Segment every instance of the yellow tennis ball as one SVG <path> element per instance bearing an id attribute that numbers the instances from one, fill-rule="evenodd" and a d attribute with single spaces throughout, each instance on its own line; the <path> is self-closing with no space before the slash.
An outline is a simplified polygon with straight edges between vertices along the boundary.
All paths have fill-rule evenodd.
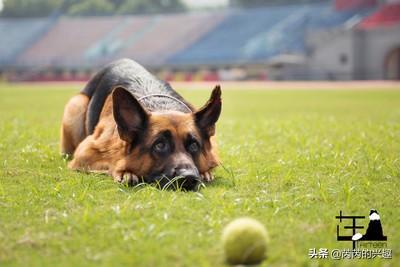
<path id="1" fill-rule="evenodd" d="M 249 218 L 238 218 L 228 224 L 224 229 L 222 235 L 222 240 L 226 261 L 231 264 L 256 264 L 261 262 L 266 256 L 268 237 L 267 231 L 263 225 L 255 219 Z"/>

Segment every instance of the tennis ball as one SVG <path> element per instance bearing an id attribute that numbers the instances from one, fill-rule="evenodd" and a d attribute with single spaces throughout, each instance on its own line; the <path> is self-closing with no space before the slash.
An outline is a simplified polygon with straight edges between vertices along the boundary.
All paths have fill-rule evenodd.
<path id="1" fill-rule="evenodd" d="M 263 225 L 255 219 L 249 218 L 238 218 L 228 224 L 224 229 L 222 235 L 222 240 L 226 261 L 231 264 L 256 264 L 261 262 L 266 256 L 268 237 L 267 231 Z"/>

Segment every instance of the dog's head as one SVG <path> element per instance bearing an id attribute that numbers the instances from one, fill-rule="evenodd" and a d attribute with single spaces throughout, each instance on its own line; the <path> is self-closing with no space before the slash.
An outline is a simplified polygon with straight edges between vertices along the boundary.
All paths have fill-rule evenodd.
<path id="1" fill-rule="evenodd" d="M 221 113 L 221 92 L 220 87 L 216 86 L 206 104 L 196 112 L 186 113 L 174 111 L 156 112 L 150 112 L 144 108 L 134 96 L 122 87 L 115 88 L 112 94 L 113 106 L 113 113 L 120 138 L 129 144 L 125 154 L 127 168 L 148 183 L 157 182 L 163 187 L 174 179 L 178 180 L 179 186 L 188 190 L 192 190 L 196 188 L 200 180 L 200 175 L 219 165 L 213 144 L 215 132 L 215 125 Z"/>

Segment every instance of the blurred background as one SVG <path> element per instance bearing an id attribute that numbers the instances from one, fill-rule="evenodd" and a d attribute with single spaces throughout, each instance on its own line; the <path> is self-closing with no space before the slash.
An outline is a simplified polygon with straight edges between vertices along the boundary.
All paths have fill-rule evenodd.
<path id="1" fill-rule="evenodd" d="M 115 59 L 126 57 L 137 61 L 165 80 L 174 81 L 206 81 L 277 80 L 400 80 L 400 0 L 328 0 L 324 1 L 272 0 L 54 0 L 0 0 L 0 79 L 7 81 L 86 81 L 98 68 Z"/>

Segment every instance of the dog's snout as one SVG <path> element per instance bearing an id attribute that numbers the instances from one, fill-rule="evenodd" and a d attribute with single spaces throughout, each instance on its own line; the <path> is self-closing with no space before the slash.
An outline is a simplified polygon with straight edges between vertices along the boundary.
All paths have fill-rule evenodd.
<path id="1" fill-rule="evenodd" d="M 182 179 L 179 183 L 181 184 L 182 188 L 189 190 L 195 190 L 198 185 L 200 180 L 199 175 L 197 168 L 179 168 L 175 169 L 175 177 L 181 177 Z"/>
<path id="2" fill-rule="evenodd" d="M 176 168 L 173 176 L 177 177 L 177 176 L 190 180 L 197 180 L 199 177 L 199 173 L 197 169 L 198 168 L 183 167 L 185 168 Z"/>

